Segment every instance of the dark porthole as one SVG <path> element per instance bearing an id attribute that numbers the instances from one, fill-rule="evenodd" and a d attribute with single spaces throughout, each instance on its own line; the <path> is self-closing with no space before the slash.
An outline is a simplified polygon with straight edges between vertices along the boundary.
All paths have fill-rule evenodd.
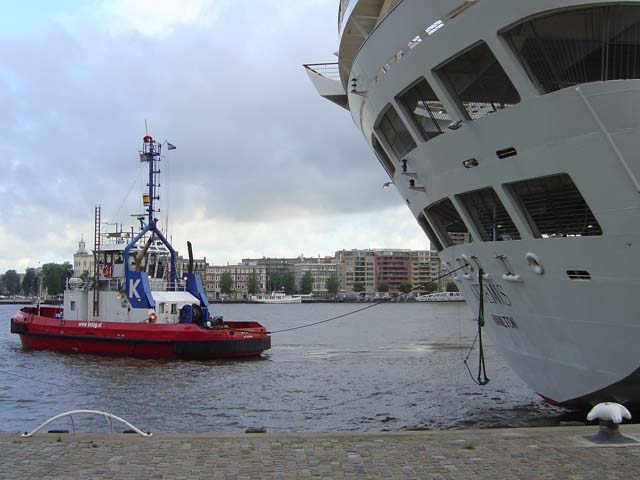
<path id="1" fill-rule="evenodd" d="M 625 79 L 640 79 L 640 5 L 604 5 L 551 12 L 515 25 L 502 33 L 534 82 L 543 93 L 547 93 L 590 82 Z"/>
<path id="2" fill-rule="evenodd" d="M 551 238 L 593 236 L 603 235 L 602 229 L 590 208 L 572 180 L 567 173 L 546 177 L 531 179 L 510 184 L 509 187 L 526 216 L 534 234 L 538 238 Z"/>
<path id="3" fill-rule="evenodd" d="M 500 199 L 492 188 L 487 188 L 477 191 L 461 194 L 460 198 L 466 209 L 469 213 L 483 241 L 503 241 L 518 240 L 521 238 L 518 231 Z"/>
<path id="4" fill-rule="evenodd" d="M 458 244 L 472 243 L 472 238 L 464 222 L 452 202 L 448 198 L 426 208 L 425 213 L 430 221 L 440 234 L 440 236 L 443 240 L 443 246 L 448 247 Z"/>
<path id="5" fill-rule="evenodd" d="M 482 42 L 450 60 L 434 71 L 441 78 L 450 92 L 465 110 L 469 119 L 477 119 L 521 102 L 520 96 L 502 67 L 486 43 Z"/>
<path id="6" fill-rule="evenodd" d="M 399 96 L 399 101 L 410 115 L 424 140 L 429 140 L 443 133 L 447 126 L 451 121 L 450 117 L 442 104 L 436 96 L 433 90 L 426 80 L 423 77 L 421 80 Z"/>
<path id="7" fill-rule="evenodd" d="M 407 153 L 416 148 L 416 144 L 395 109 L 390 105 L 379 119 L 375 129 L 379 136 L 383 138 L 392 150 L 398 160 L 404 158 Z"/>

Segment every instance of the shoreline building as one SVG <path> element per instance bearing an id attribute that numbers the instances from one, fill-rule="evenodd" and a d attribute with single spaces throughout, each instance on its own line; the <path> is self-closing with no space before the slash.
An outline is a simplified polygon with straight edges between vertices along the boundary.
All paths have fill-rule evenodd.
<path id="1" fill-rule="evenodd" d="M 373 250 L 368 249 L 364 250 L 353 249 L 337 251 L 334 256 L 337 267 L 337 275 L 339 280 L 341 292 L 349 294 L 357 294 L 353 289 L 354 283 L 362 283 L 365 288 L 364 295 L 373 295 L 377 292 L 375 261 L 375 254 Z"/>
<path id="2" fill-rule="evenodd" d="M 232 291 L 231 296 L 235 299 L 249 299 L 248 284 L 251 275 L 255 273 L 259 286 L 258 294 L 265 293 L 267 277 L 265 267 L 260 265 L 254 265 L 240 264 L 238 265 L 216 266 L 213 265 L 207 266 L 205 275 L 203 281 L 206 295 L 209 299 L 216 300 L 222 298 L 222 294 L 220 286 L 221 277 L 225 273 L 230 273 L 232 280 Z"/>
<path id="3" fill-rule="evenodd" d="M 274 285 L 272 281 L 272 274 L 291 274 L 295 281 L 295 273 L 294 266 L 299 263 L 303 263 L 315 260 L 313 259 L 310 260 L 301 255 L 297 257 L 274 257 L 248 258 L 242 259 L 241 264 L 246 265 L 260 266 L 265 268 L 266 274 L 266 291 L 271 292 L 280 289 L 280 285 Z"/>
<path id="4" fill-rule="evenodd" d="M 201 278 L 204 284 L 207 271 L 209 265 L 205 256 L 201 259 L 193 259 L 193 273 L 200 274 Z M 184 273 L 187 273 L 189 268 L 189 258 L 186 259 L 181 256 L 178 256 L 177 261 L 178 276 L 182 277 Z"/>
<path id="5" fill-rule="evenodd" d="M 412 272 L 412 283 L 414 288 L 418 288 L 412 293 L 415 295 L 421 295 L 431 292 L 426 284 L 437 278 L 441 272 L 441 266 L 437 251 L 431 250 L 411 250 Z M 436 284 L 437 290 L 444 290 L 441 281 Z"/>
<path id="6" fill-rule="evenodd" d="M 325 284 L 331 275 L 337 274 L 337 266 L 332 257 L 325 257 L 318 259 L 309 259 L 304 262 L 294 264 L 294 270 L 296 290 L 300 291 L 301 281 L 304 274 L 308 272 L 312 275 L 314 280 L 312 294 L 315 296 L 325 297 L 329 294 Z"/>
<path id="7" fill-rule="evenodd" d="M 412 282 L 412 261 L 411 250 L 374 250 L 375 266 L 376 291 L 380 283 L 386 283 L 389 287 L 388 291 L 391 295 L 400 293 L 400 286 L 402 282 Z"/>

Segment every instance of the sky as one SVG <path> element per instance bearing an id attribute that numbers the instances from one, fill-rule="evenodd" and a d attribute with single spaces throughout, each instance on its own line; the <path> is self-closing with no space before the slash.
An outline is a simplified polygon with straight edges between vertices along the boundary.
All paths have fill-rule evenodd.
<path id="1" fill-rule="evenodd" d="M 186 254 L 186 240 L 193 242 L 195 256 L 216 264 L 239 263 L 243 257 L 332 255 L 336 250 L 356 248 L 429 248 L 429 243 L 395 189 L 382 190 L 387 176 L 346 111 L 317 96 L 301 64 L 336 60 L 338 0 L 255 1 L 211 0 L 27 0 L 3 3 L 0 33 L 0 273 L 11 268 L 22 271 L 39 263 L 71 261 L 82 235 L 92 249 L 94 205 L 101 205 L 103 222 L 133 225 L 131 214 L 142 212 L 141 197 L 145 183 L 138 155 L 147 122 L 150 135 L 177 145 L 161 164 L 160 226 L 167 229 L 176 249 Z"/>

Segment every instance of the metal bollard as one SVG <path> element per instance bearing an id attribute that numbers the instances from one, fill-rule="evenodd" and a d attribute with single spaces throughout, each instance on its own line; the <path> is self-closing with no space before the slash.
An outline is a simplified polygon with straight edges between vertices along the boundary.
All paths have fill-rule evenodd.
<path id="1" fill-rule="evenodd" d="M 620 404 L 611 402 L 598 403 L 591 410 L 586 417 L 589 422 L 599 418 L 599 429 L 597 434 L 584 437 L 588 440 L 598 444 L 638 443 L 637 441 L 629 437 L 624 436 L 619 430 L 619 424 L 623 422 L 623 418 L 631 419 L 631 414 L 627 408 Z"/>

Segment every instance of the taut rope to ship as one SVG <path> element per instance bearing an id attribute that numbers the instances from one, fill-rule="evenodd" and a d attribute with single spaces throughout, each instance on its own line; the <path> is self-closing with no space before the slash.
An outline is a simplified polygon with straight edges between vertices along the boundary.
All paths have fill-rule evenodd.
<path id="1" fill-rule="evenodd" d="M 327 319 L 284 329 L 271 331 L 268 331 L 267 334 L 274 334 L 292 331 L 311 327 L 317 325 L 326 323 L 346 317 L 368 309 L 376 307 L 382 304 L 389 303 L 386 301 L 379 301 L 361 308 L 336 316 Z M 426 285 L 436 282 L 441 279 L 465 268 L 469 265 L 467 264 L 437 277 L 427 282 L 423 282 L 418 286 L 413 288 L 407 292 L 399 295 L 399 297 L 403 297 L 417 290 L 422 288 Z M 232 330 L 242 332 L 242 329 L 229 329 Z"/>

